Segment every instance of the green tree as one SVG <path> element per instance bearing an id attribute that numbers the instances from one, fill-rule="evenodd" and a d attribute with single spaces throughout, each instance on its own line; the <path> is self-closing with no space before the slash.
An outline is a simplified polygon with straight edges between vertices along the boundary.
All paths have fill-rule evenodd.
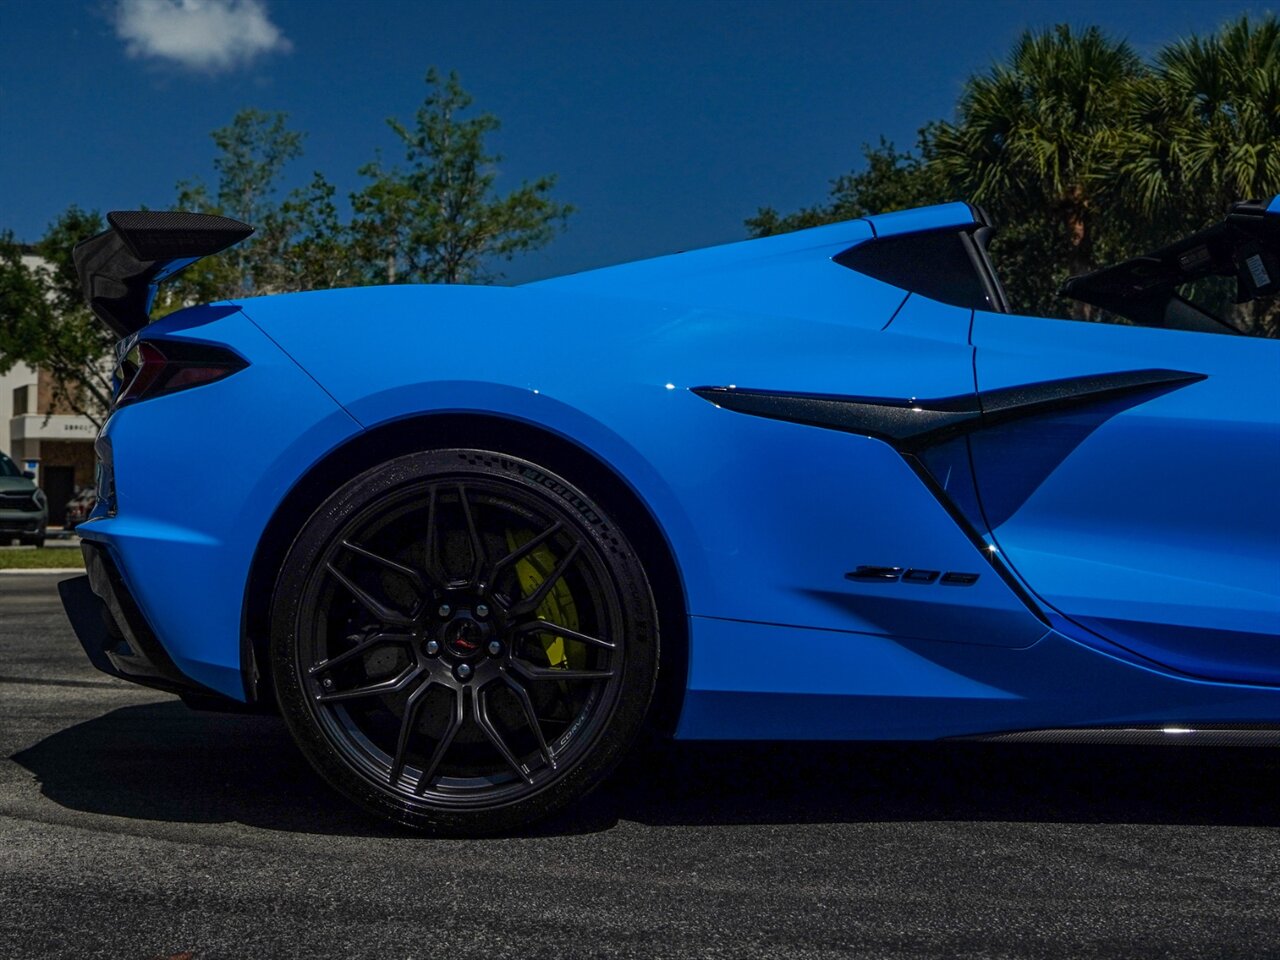
<path id="1" fill-rule="evenodd" d="M 45 261 L 43 266 L 31 267 L 23 262 L 24 248 L 9 234 L 0 235 L 0 372 L 6 371 L 19 361 L 41 368 L 51 375 L 56 400 L 100 425 L 105 417 L 111 391 L 111 348 L 114 337 L 86 306 L 71 255 L 74 244 L 105 229 L 101 215 L 72 206 L 57 217 L 31 252 Z"/>
<path id="2" fill-rule="evenodd" d="M 1269 14 L 1256 23 L 1244 15 L 1207 38 L 1191 37 L 1175 42 L 1158 53 L 1152 73 L 1137 89 L 1120 155 L 1120 180 L 1145 220 L 1168 236 L 1180 235 L 1218 221 L 1231 203 L 1244 198 L 1268 198 L 1280 193 L 1280 20 Z M 1270 336 L 1280 336 L 1280 305 L 1273 300 L 1235 306 L 1226 295 L 1217 311 L 1244 328 Z"/>
<path id="3" fill-rule="evenodd" d="M 335 201 L 336 189 L 318 170 L 308 185 L 293 190 L 282 203 L 262 216 L 259 245 L 251 262 L 254 290 L 260 293 L 321 289 L 350 285 L 361 281 L 361 273 L 353 247 L 350 227 L 342 221 Z"/>
<path id="4" fill-rule="evenodd" d="M 428 92 L 410 125 L 393 118 L 387 121 L 405 151 L 405 168 L 386 168 L 377 160 L 359 171 L 369 182 L 352 196 L 354 236 L 367 273 L 385 282 L 466 283 L 496 279 L 490 263 L 543 247 L 563 225 L 573 208 L 549 197 L 556 180 L 552 174 L 524 183 L 504 196 L 496 192 L 498 156 L 486 151 L 485 138 L 501 126 L 491 113 L 462 117 L 473 102 L 453 72 L 444 81 L 433 67 L 426 75 Z"/>
<path id="5" fill-rule="evenodd" d="M 334 246 L 343 243 L 343 232 L 332 201 L 334 190 L 317 172 L 311 184 L 279 200 L 280 183 L 288 165 L 302 155 L 303 133 L 288 129 L 286 113 L 244 109 L 235 114 L 230 123 L 210 134 L 217 152 L 212 163 L 218 179 L 213 189 L 198 179 L 178 183 L 176 208 L 232 217 L 255 226 L 254 236 L 219 256 L 199 261 L 162 289 L 153 315 L 157 316 L 190 303 L 304 289 L 306 284 L 330 286 L 325 277 Z"/>
<path id="6" fill-rule="evenodd" d="M 1244 15 L 1208 38 L 1191 37 L 1172 43 L 1157 54 L 1153 71 L 1138 87 L 1131 111 L 1130 130 L 1121 153 L 1122 176 L 1144 215 L 1156 219 L 1181 218 L 1193 227 L 1218 219 L 1232 201 L 1252 197 L 1268 197 L 1280 192 L 1280 19 L 1268 14 L 1257 24 Z"/>
<path id="7" fill-rule="evenodd" d="M 213 162 L 218 178 L 216 206 L 218 212 L 258 227 L 262 232 L 255 243 L 253 238 L 222 255 L 221 261 L 234 269 L 240 289 L 229 295 L 247 296 L 257 291 L 264 251 L 254 247 L 280 246 L 279 241 L 269 235 L 270 227 L 280 223 L 279 210 L 274 198 L 286 165 L 301 156 L 303 135 L 286 127 L 286 113 L 244 109 L 237 113 L 229 125 L 215 130 L 211 135 L 218 152 Z"/>
<path id="8" fill-rule="evenodd" d="M 1056 290 L 1066 276 L 1090 271 L 1099 265 L 1099 253 L 1115 245 L 1107 225 L 1122 222 L 1126 198 L 1117 186 L 1117 147 L 1124 135 L 1123 122 L 1146 68 L 1127 43 L 1109 38 L 1095 26 L 1076 32 L 1064 24 L 1045 31 L 1023 33 L 1006 61 L 968 80 L 961 96 L 955 121 L 936 125 L 930 146 L 933 160 L 957 193 L 988 208 L 999 221 L 1015 225 L 993 248 L 993 255 L 1002 259 L 1012 298 L 1023 308 L 1047 314 L 1058 308 Z M 1085 305 L 1072 305 L 1075 316 L 1089 316 Z M 1042 240 L 1029 248 L 1032 236 Z"/>
<path id="9" fill-rule="evenodd" d="M 403 269 L 414 241 L 413 234 L 419 219 L 417 202 L 409 178 L 396 169 L 384 168 L 380 157 L 358 169 L 359 174 L 369 181 L 362 189 L 351 195 L 353 218 L 351 227 L 356 255 L 369 282 L 392 284 L 414 279 L 403 277 Z"/>

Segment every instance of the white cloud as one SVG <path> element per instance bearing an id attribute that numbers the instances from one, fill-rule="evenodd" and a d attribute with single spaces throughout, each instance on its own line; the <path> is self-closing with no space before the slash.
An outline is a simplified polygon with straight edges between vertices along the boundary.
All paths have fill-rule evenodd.
<path id="1" fill-rule="evenodd" d="M 127 54 L 132 57 L 166 60 L 190 69 L 209 72 L 228 70 L 248 63 L 265 53 L 289 51 L 292 45 L 270 18 L 261 0 L 120 0 L 116 13 L 115 24 L 117 36 L 125 42 Z"/>

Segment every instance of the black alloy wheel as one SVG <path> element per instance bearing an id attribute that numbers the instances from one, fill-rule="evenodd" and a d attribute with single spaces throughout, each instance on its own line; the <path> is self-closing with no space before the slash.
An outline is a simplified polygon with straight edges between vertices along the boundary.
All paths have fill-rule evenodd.
<path id="1" fill-rule="evenodd" d="M 607 774 L 640 729 L 653 692 L 658 664 L 657 614 L 644 570 L 624 535 L 603 510 L 565 480 L 531 462 L 488 451 L 453 449 L 414 454 L 384 463 L 343 486 L 320 507 L 299 534 L 280 571 L 272 613 L 272 665 L 278 700 L 294 737 L 312 764 L 340 791 L 383 817 L 440 834 L 482 834 L 509 830 L 555 811 L 590 790 Z"/>

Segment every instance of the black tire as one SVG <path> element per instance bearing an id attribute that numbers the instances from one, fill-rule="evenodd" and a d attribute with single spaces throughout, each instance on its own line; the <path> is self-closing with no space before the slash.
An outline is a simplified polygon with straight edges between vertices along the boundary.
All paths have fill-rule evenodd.
<path id="1" fill-rule="evenodd" d="M 46 538 L 43 532 L 41 535 L 20 538 L 20 543 L 38 548 L 44 547 Z"/>
<path id="2" fill-rule="evenodd" d="M 280 709 L 304 755 L 337 790 L 381 817 L 440 835 L 481 835 L 506 832 L 558 811 L 596 786 L 618 762 L 641 728 L 654 690 L 658 666 L 658 618 L 646 573 L 622 531 L 586 494 L 542 466 L 495 452 L 454 448 L 409 455 L 379 465 L 339 488 L 307 521 L 283 562 L 272 601 L 271 669 Z"/>

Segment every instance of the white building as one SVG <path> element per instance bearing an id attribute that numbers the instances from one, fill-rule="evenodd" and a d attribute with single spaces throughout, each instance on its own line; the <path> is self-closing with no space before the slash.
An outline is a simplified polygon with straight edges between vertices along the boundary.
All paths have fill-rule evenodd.
<path id="1" fill-rule="evenodd" d="M 66 504 L 76 492 L 94 482 L 93 442 L 96 436 L 96 428 L 91 420 L 61 408 L 54 403 L 54 384 L 48 374 L 19 362 L 5 374 L 0 374 L 0 448 L 24 469 L 32 469 L 50 501 L 50 526 L 61 525 Z M 23 256 L 24 265 L 38 269 L 43 262 L 35 256 Z"/>

